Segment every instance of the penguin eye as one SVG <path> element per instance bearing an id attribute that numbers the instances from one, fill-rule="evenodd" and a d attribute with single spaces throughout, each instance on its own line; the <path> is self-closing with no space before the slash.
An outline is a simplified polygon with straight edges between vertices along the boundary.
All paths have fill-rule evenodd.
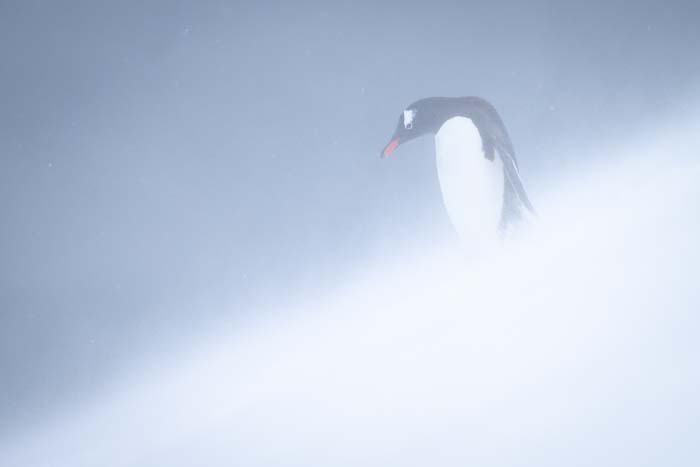
<path id="1" fill-rule="evenodd" d="M 415 114 L 415 110 L 405 110 L 403 115 L 404 119 L 404 125 L 405 129 L 410 130 L 413 128 L 413 121 Z"/>

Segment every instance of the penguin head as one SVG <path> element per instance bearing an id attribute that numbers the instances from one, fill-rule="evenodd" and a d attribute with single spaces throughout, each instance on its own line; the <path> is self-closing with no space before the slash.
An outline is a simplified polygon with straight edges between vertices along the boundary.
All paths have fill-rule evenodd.
<path id="1" fill-rule="evenodd" d="M 408 106 L 399 116 L 397 125 L 393 135 L 390 141 L 384 148 L 381 153 L 381 157 L 388 157 L 399 145 L 416 138 L 428 134 L 435 134 L 446 120 L 450 117 L 449 107 L 445 98 L 426 98 L 415 102 Z"/>

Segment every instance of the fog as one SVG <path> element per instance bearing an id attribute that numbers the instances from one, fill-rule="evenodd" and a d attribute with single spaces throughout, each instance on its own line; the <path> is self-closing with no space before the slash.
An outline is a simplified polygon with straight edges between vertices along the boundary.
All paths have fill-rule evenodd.
<path id="1" fill-rule="evenodd" d="M 3 107 L 0 111 L 0 253 L 0 465 L 465 465 L 691 465 L 698 462 L 697 342 L 698 276 L 700 112 L 697 7 L 692 2 L 498 3 L 239 6 L 229 2 L 123 4 L 10 2 L 0 5 Z M 512 135 L 525 184 L 539 213 L 537 220 L 493 251 L 468 256 L 451 228 L 440 198 L 430 137 L 405 145 L 388 161 L 377 157 L 404 106 L 428 95 L 481 95 L 495 104 Z"/>
<path id="2" fill-rule="evenodd" d="M 700 411 L 697 395 L 700 385 L 696 362 L 699 294 L 697 286 L 699 250 L 693 245 L 700 231 L 697 213 L 700 197 L 697 185 L 700 118 L 637 144 L 606 151 L 612 159 L 585 173 L 561 174 L 561 181 L 540 196 L 541 221 L 501 248 L 476 260 L 464 259 L 452 238 L 404 245 L 404 254 L 393 258 L 378 256 L 341 282 L 295 300 L 281 300 L 263 318 L 234 329 L 215 329 L 174 352 L 148 359 L 97 398 L 68 411 L 10 443 L 3 456 L 6 465 L 368 465 L 464 465 L 465 461 L 488 465 L 687 465 L 698 459 L 696 438 Z M 677 155 L 670 164 L 666 153 Z"/>

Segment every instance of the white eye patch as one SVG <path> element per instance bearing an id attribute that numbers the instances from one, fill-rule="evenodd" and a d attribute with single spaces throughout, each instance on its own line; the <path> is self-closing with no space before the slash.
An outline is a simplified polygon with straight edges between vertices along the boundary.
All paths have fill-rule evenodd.
<path id="1" fill-rule="evenodd" d="M 407 129 L 412 129 L 413 125 L 413 121 L 416 111 L 414 110 L 405 110 L 404 113 L 404 127 Z"/>

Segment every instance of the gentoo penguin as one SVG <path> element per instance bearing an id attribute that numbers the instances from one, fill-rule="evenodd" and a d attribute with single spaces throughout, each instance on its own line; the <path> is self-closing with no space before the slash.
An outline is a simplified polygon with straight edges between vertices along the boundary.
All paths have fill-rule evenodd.
<path id="1" fill-rule="evenodd" d="M 387 158 L 401 144 L 428 133 L 435 136 L 437 170 L 444 204 L 451 221 L 460 236 L 464 241 L 478 241 L 496 238 L 520 220 L 523 214 L 523 207 L 534 214 L 534 210 L 529 200 L 520 177 L 513 147 L 505 127 L 495 108 L 488 102 L 478 97 L 432 97 L 419 100 L 408 106 L 399 117 L 396 129 L 390 141 L 380 155 Z"/>

